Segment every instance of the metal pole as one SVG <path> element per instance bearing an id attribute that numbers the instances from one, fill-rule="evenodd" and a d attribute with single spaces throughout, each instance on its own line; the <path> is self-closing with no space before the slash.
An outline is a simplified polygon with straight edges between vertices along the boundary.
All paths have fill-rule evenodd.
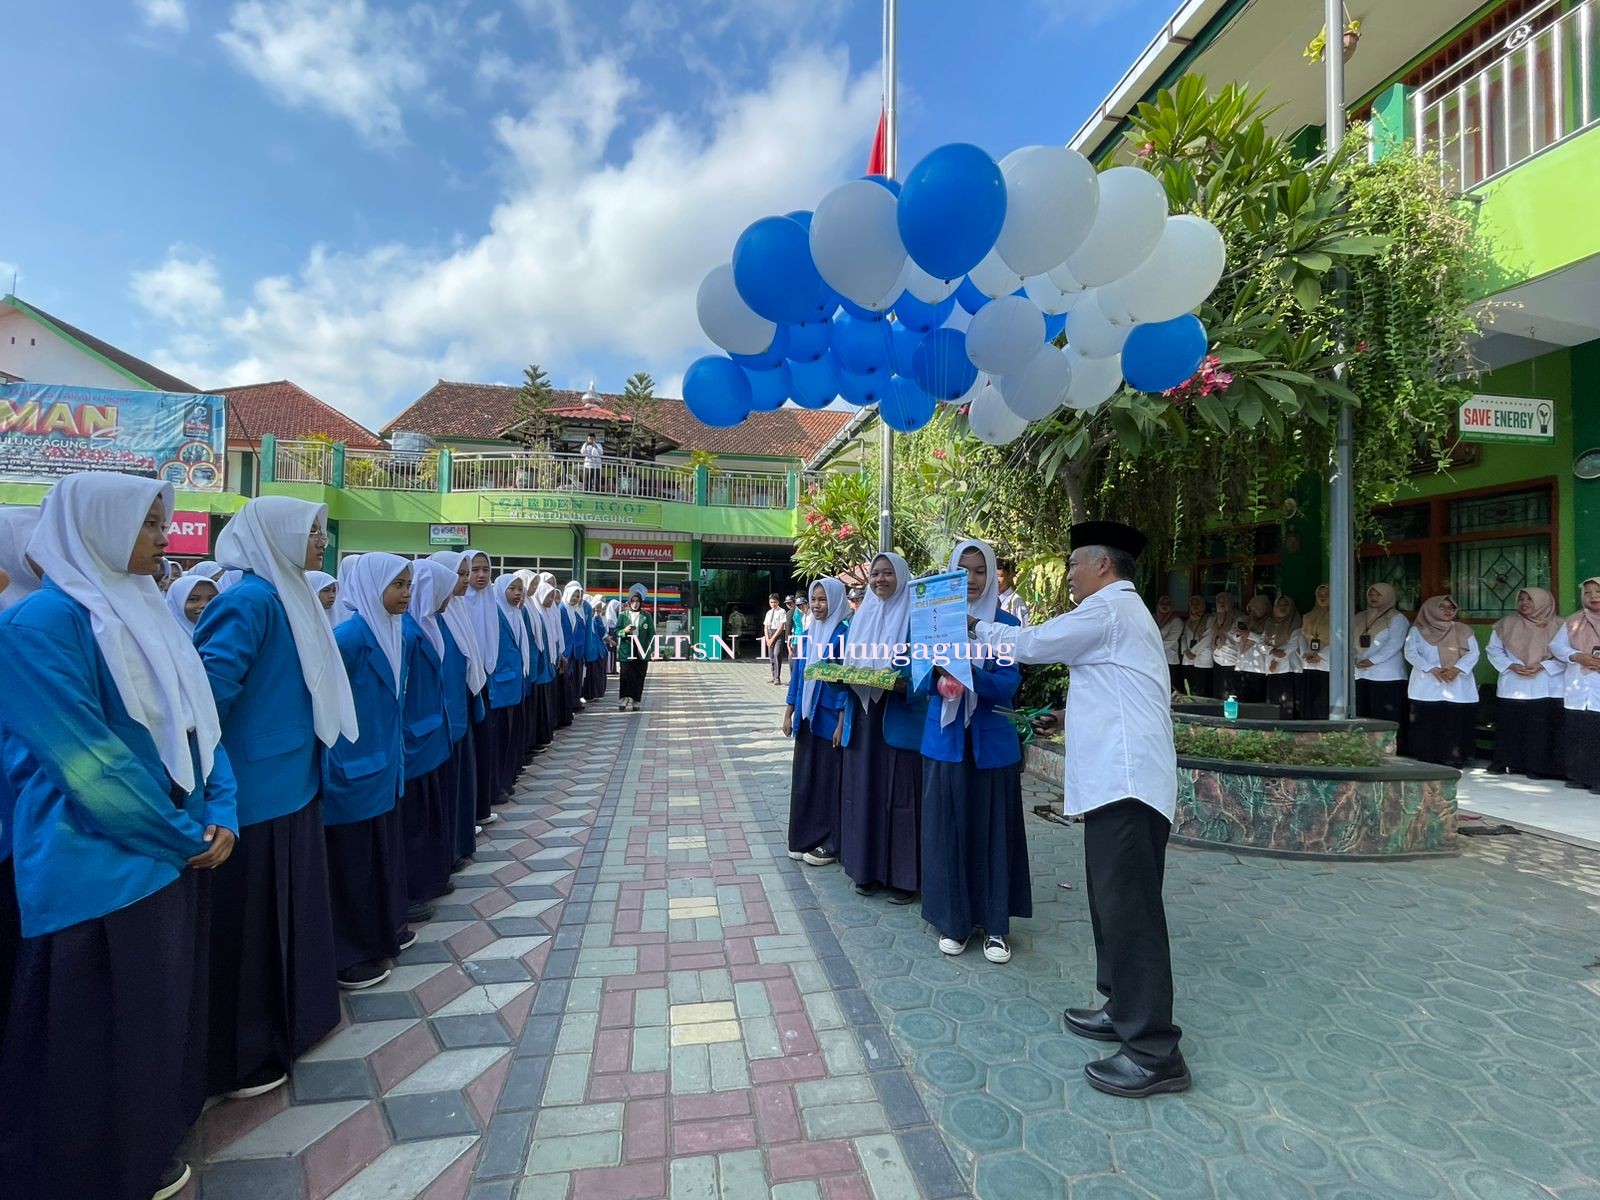
<path id="1" fill-rule="evenodd" d="M 885 173 L 891 179 L 897 177 L 897 115 L 896 111 L 898 0 L 884 0 L 883 37 L 884 77 L 883 102 L 883 118 L 885 138 Z M 893 500 L 894 432 L 880 418 L 879 426 L 881 432 L 879 542 L 880 551 L 889 552 L 894 549 L 892 504 Z"/>
<path id="2" fill-rule="evenodd" d="M 1329 491 L 1330 614 L 1329 681 L 1330 717 L 1338 721 L 1353 716 L 1353 656 L 1351 652 L 1351 626 L 1355 607 L 1354 584 L 1354 558 L 1353 410 L 1348 402 L 1339 403 L 1335 451 Z M 1325 152 L 1332 155 L 1342 143 L 1346 130 L 1344 57 L 1342 52 L 1343 10 L 1342 0 L 1325 0 Z M 1335 367 L 1335 379 L 1343 380 L 1343 367 Z"/>

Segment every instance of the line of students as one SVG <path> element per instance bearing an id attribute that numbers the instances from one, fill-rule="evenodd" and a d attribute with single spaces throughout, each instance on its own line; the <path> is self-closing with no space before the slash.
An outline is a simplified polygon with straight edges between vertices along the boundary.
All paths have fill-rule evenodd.
<path id="1" fill-rule="evenodd" d="M 1373 584 L 1352 625 L 1356 715 L 1398 724 L 1400 752 L 1425 761 L 1461 766 L 1473 760 L 1480 695 L 1475 670 L 1484 656 L 1497 672 L 1495 740 L 1490 772 L 1567 779 L 1569 787 L 1600 790 L 1600 577 L 1583 581 L 1580 608 L 1563 621 L 1554 596 L 1544 588 L 1520 589 L 1515 611 L 1494 624 L 1484 650 L 1448 595 L 1425 599 L 1413 624 L 1399 608 L 1392 586 Z M 1169 597 L 1162 597 L 1155 614 L 1166 648 L 1174 692 L 1276 704 L 1289 719 L 1328 719 L 1329 588 L 1318 587 L 1315 608 L 1302 619 L 1291 598 L 1256 596 L 1245 614 L 1237 614 L 1231 594 L 1219 593 L 1209 616 L 1202 597 L 1191 597 L 1187 618 L 1176 613 Z"/>
<path id="2" fill-rule="evenodd" d="M 0 568 L 9 578 L 0 613 L 0 1087 L 9 1115 L 0 1126 L 0 1195 L 133 1200 L 175 1196 L 190 1175 L 175 1153 L 208 1096 L 253 1097 L 283 1085 L 295 1060 L 339 1024 L 339 991 L 380 983 L 471 853 L 528 760 L 605 687 L 605 619 L 570 586 L 564 613 L 556 613 L 554 579 L 539 582 L 536 612 L 522 605 L 524 572 L 491 581 L 488 555 L 472 550 L 411 560 L 385 552 L 346 557 L 338 581 L 315 570 L 324 555 L 326 507 L 280 496 L 250 500 L 218 538 L 218 556 L 161 592 L 154 579 L 174 506 L 172 488 L 156 480 L 96 472 L 62 479 L 37 510 L 0 511 Z"/>
<path id="3" fill-rule="evenodd" d="M 921 893 L 923 918 L 935 929 L 942 953 L 957 956 L 980 929 L 985 957 L 996 964 L 1010 961 L 1010 921 L 1033 915 L 1021 795 L 1021 743 L 1007 714 L 1020 684 L 1020 670 L 991 655 L 971 655 L 972 690 L 937 665 L 914 685 L 907 649 L 911 603 L 908 566 L 900 555 L 883 552 L 870 563 L 867 593 L 854 617 L 847 612 L 845 586 L 835 578 L 818 581 L 809 587 L 809 614 L 801 637 L 794 639 L 783 732 L 794 738 L 788 843 L 790 857 L 816 867 L 839 862 L 863 896 L 886 891 L 889 904 L 909 904 Z M 1018 620 L 1000 609 L 995 555 L 987 543 L 968 539 L 954 548 L 947 569 L 966 569 L 969 616 L 1015 626 Z M 856 667 L 896 668 L 901 677 L 893 691 L 806 679 L 805 666 L 825 659 Z"/>

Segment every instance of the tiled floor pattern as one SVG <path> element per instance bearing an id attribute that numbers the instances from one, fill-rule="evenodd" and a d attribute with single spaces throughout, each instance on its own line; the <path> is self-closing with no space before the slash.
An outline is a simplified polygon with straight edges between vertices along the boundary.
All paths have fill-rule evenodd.
<path id="1" fill-rule="evenodd" d="M 1465 839 L 1462 859 L 1396 865 L 1300 863 L 1173 849 L 1167 887 L 1182 1022 L 1196 1089 L 1147 1103 L 1112 1100 L 1086 1088 L 1080 1067 L 1103 1049 L 1060 1033 L 1058 1008 L 1088 1000 L 1092 967 L 1078 829 L 1029 819 L 1036 917 L 1017 926 L 1010 966 L 939 955 L 917 912 L 857 896 L 837 868 L 805 869 L 782 855 L 790 750 L 776 730 L 781 697 L 759 664 L 654 668 L 643 715 L 589 712 L 532 769 L 471 871 L 384 988 L 347 997 L 348 1023 L 298 1066 L 292 1092 L 213 1107 L 201 1125 L 205 1200 L 365 1200 L 370 1197 L 490 1200 L 707 1200 L 938 1197 L 1106 1197 L 1600 1199 L 1600 968 L 1594 918 L 1600 855 L 1528 836 Z M 1030 783 L 1028 806 L 1050 794 Z"/>

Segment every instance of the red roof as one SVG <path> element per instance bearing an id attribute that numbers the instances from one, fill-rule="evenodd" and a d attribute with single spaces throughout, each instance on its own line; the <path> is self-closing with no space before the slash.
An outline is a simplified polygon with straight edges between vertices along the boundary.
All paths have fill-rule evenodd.
<path id="1" fill-rule="evenodd" d="M 754 413 L 731 430 L 706 426 L 693 417 L 681 400 L 657 397 L 652 414 L 636 416 L 659 435 L 685 450 L 754 457 L 808 459 L 820 449 L 855 415 L 850 411 L 785 408 L 772 412 Z M 497 440 L 509 430 L 517 386 L 440 381 L 385 426 L 384 433 L 399 430 L 419 432 L 440 440 L 462 439 Z M 598 394 L 603 406 L 583 406 L 581 392 L 556 390 L 553 412 L 569 419 L 627 419 L 628 402 L 618 394 Z"/>
<path id="2" fill-rule="evenodd" d="M 297 439 L 319 434 L 355 448 L 382 449 L 387 444 L 375 434 L 291 381 L 279 381 L 216 389 L 216 393 L 226 396 L 229 442 L 255 443 L 266 433 L 285 439 Z"/>

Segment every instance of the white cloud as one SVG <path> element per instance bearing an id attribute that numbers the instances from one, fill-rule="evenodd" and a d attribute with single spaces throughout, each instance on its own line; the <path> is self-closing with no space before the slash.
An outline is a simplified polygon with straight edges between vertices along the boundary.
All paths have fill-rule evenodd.
<path id="1" fill-rule="evenodd" d="M 290 106 L 317 108 L 350 123 L 364 137 L 379 144 L 399 141 L 403 136 L 403 103 L 424 91 L 428 77 L 422 33 L 437 30 L 438 20 L 420 5 L 400 14 L 369 8 L 365 0 L 247 0 L 232 10 L 229 28 L 218 37 L 235 61 L 272 93 Z"/>
<path id="2" fill-rule="evenodd" d="M 209 257 L 194 254 L 181 247 L 172 247 L 160 266 L 133 273 L 130 287 L 137 303 L 152 315 L 184 326 L 214 316 L 222 308 L 224 293 L 217 268 Z"/>
<path id="3" fill-rule="evenodd" d="M 0 294 L 5 294 L 13 291 L 13 280 L 15 279 L 19 282 L 23 278 L 17 265 L 5 260 L 0 260 Z"/>
<path id="4" fill-rule="evenodd" d="M 188 16 L 185 5 L 185 0 L 137 0 L 146 25 L 155 28 L 167 28 L 182 32 L 188 28 Z"/>
<path id="5" fill-rule="evenodd" d="M 176 342 L 157 361 L 206 387 L 262 378 L 290 377 L 361 420 L 380 425 L 437 378 L 497 378 L 531 360 L 541 361 L 560 384 L 587 384 L 586 362 L 627 363 L 602 389 L 619 390 L 627 372 L 643 368 L 661 380 L 678 379 L 688 361 L 708 349 L 695 317 L 694 295 L 706 270 L 727 259 L 739 232 L 759 215 L 813 206 L 826 191 L 860 170 L 879 104 L 876 71 L 852 78 L 843 57 L 803 51 L 785 57 L 762 88 L 720 101 L 708 133 L 700 134 L 669 115 L 659 115 L 624 147 L 612 147 L 630 98 L 644 86 L 608 59 L 568 72 L 540 103 L 519 117 L 501 116 L 493 126 L 505 161 L 503 192 L 477 238 L 439 249 L 391 245 L 358 254 L 317 246 L 297 273 L 260 280 L 243 306 L 233 306 L 211 322 L 219 352 L 189 359 Z"/>

